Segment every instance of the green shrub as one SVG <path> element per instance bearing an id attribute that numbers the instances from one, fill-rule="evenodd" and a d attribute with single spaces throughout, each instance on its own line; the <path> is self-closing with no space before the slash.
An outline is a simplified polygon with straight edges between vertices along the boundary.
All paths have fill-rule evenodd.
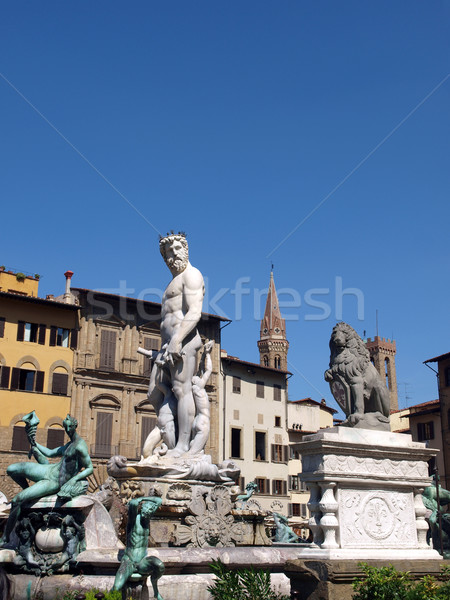
<path id="1" fill-rule="evenodd" d="M 208 587 L 208 591 L 211 593 L 213 600 L 289 600 L 289 596 L 282 595 L 271 589 L 269 571 L 258 569 L 251 567 L 247 569 L 233 570 L 228 568 L 219 560 L 212 563 L 210 567 L 217 579 L 214 581 L 213 585 Z"/>
<path id="2" fill-rule="evenodd" d="M 356 579 L 353 585 L 355 592 L 352 600 L 450 600 L 450 570 L 447 566 L 442 569 L 441 576 L 443 583 L 437 581 L 433 576 L 427 575 L 423 577 L 417 582 L 413 581 L 409 572 L 398 571 L 391 565 L 379 568 L 370 566 L 365 563 L 358 564 L 367 577 L 363 579 Z"/>

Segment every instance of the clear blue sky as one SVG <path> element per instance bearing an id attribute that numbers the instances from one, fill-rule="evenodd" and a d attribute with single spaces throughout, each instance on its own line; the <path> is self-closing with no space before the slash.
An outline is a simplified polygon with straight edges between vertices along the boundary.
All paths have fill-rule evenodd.
<path id="1" fill-rule="evenodd" d="M 365 303 L 358 320 L 356 296 L 344 296 L 342 318 L 369 336 L 375 335 L 375 313 L 378 308 L 380 335 L 397 339 L 397 373 L 401 405 L 423 402 L 437 397 L 436 379 L 422 361 L 450 350 L 448 249 L 450 168 L 450 2 L 345 2 L 184 0 L 161 2 L 4 2 L 0 8 L 1 218 L 1 264 L 41 275 L 40 294 L 63 292 L 65 269 L 74 270 L 74 286 L 117 290 L 122 279 L 135 296 L 148 288 L 164 288 L 170 276 L 159 255 L 157 231 L 186 230 L 190 243 L 192 263 L 207 276 L 209 298 L 224 295 L 205 311 L 219 309 L 234 321 L 223 333 L 223 345 L 229 353 L 251 361 L 258 361 L 259 311 L 254 309 L 255 290 L 267 288 L 272 261 L 277 288 L 295 290 L 279 298 L 299 305 L 284 309 L 288 330 L 291 399 L 322 396 L 335 406 L 322 375 L 329 361 L 328 341 L 332 327 L 341 316 L 336 306 L 335 285 L 359 289 Z M 331 313 L 326 319 L 310 320 L 324 312 L 305 303 L 308 298 L 328 303 Z M 248 291 L 236 308 L 238 279 Z"/>

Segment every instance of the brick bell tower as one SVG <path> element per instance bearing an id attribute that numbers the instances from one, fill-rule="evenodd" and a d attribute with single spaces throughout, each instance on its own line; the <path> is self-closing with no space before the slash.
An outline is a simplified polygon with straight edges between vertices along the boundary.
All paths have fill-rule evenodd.
<path id="1" fill-rule="evenodd" d="M 273 271 L 271 271 L 269 287 L 264 316 L 261 322 L 260 335 L 260 340 L 257 342 L 260 355 L 260 365 L 287 371 L 287 356 L 289 344 L 286 338 L 286 331 L 285 320 L 281 317 L 276 290 L 273 277 Z"/>
<path id="2" fill-rule="evenodd" d="M 395 361 L 396 349 L 396 341 L 375 336 L 374 339 L 368 338 L 365 343 L 370 355 L 370 358 L 389 390 L 390 394 L 390 410 L 394 411 L 398 410 L 398 398 Z"/>

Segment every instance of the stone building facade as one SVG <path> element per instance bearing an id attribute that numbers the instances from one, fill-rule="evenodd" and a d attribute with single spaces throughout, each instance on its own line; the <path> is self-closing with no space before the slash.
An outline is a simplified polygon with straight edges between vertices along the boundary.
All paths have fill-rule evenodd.
<path id="1" fill-rule="evenodd" d="M 287 514 L 289 501 L 287 485 L 288 477 L 289 441 L 286 425 L 287 421 L 287 380 L 290 373 L 285 371 L 241 360 L 222 351 L 222 379 L 221 396 L 222 416 L 221 423 L 222 453 L 220 458 L 224 460 L 233 459 L 241 470 L 241 488 L 252 481 L 256 481 L 258 488 L 254 497 L 264 510 L 273 510 Z"/>
<path id="2" fill-rule="evenodd" d="M 371 360 L 382 378 L 385 382 L 390 394 L 390 411 L 398 411 L 398 396 L 395 361 L 396 349 L 396 341 L 375 336 L 373 340 L 370 338 L 364 341 L 369 352 Z"/>
<path id="3" fill-rule="evenodd" d="M 106 466 L 108 459 L 115 454 L 123 455 L 130 460 L 140 459 L 143 443 L 156 422 L 156 414 L 146 398 L 152 363 L 151 359 L 137 353 L 138 346 L 152 351 L 160 349 L 160 304 L 81 288 L 71 288 L 81 307 L 80 318 L 79 347 L 74 359 L 74 371 L 71 412 L 80 422 L 79 432 L 89 445 L 96 480 L 99 484 L 107 477 Z M 206 450 L 216 462 L 219 454 L 218 401 L 220 342 L 220 327 L 226 319 L 203 313 L 198 329 L 203 340 L 213 339 L 215 344 L 212 354 L 213 370 L 206 389 L 210 400 L 211 418 L 211 432 Z"/>
<path id="4" fill-rule="evenodd" d="M 449 352 L 424 361 L 426 365 L 430 366 L 430 363 L 437 366 L 437 379 L 439 398 L 439 405 L 441 421 L 442 449 L 444 468 L 444 472 L 440 472 L 441 476 L 441 485 L 447 489 L 450 489 L 450 352 Z"/>
<path id="5" fill-rule="evenodd" d="M 22 274 L 0 271 L 0 394 L 1 400 L 0 423 L 0 488 L 10 499 L 20 488 L 6 474 L 6 469 L 9 464 L 28 460 L 29 445 L 21 418 L 34 409 L 40 421 L 36 436 L 38 442 L 52 449 L 67 442 L 62 423 L 70 408 L 70 399 L 73 375 L 73 356 L 78 343 L 78 306 L 59 297 L 56 301 L 53 297 L 40 298 L 38 294 L 39 278 L 30 276 L 22 280 Z"/>

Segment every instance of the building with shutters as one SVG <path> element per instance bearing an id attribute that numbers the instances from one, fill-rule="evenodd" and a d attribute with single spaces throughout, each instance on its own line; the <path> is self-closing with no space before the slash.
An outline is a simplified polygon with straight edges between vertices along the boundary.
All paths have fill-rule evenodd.
<path id="1" fill-rule="evenodd" d="M 288 479 L 289 439 L 286 428 L 287 416 L 287 380 L 290 373 L 279 369 L 245 361 L 229 355 L 222 349 L 222 385 L 221 398 L 223 418 L 222 423 L 222 460 L 233 459 L 241 470 L 241 490 L 250 482 L 255 480 L 258 486 L 254 498 L 264 510 L 274 510 L 287 514 L 289 501 L 287 485 Z"/>
<path id="2" fill-rule="evenodd" d="M 288 514 L 291 526 L 300 534 L 307 537 L 306 524 L 309 516 L 307 506 L 309 499 L 309 492 L 304 483 L 300 481 L 299 475 L 302 471 L 301 456 L 301 443 L 305 435 L 313 434 L 322 429 L 333 426 L 333 416 L 338 412 L 327 405 L 324 399 L 318 402 L 310 398 L 305 398 L 300 400 L 288 402 L 287 432 L 289 437 L 290 453 L 288 467 L 288 489 L 289 497 Z"/>
<path id="3" fill-rule="evenodd" d="M 12 272 L 0 271 L 0 389 L 1 401 L 0 424 L 0 489 L 9 497 L 19 489 L 6 474 L 6 468 L 10 463 L 28 460 L 29 445 L 21 418 L 34 409 L 40 421 L 37 433 L 37 441 L 52 448 L 63 444 L 65 435 L 62 422 L 69 411 L 73 372 L 73 354 L 78 342 L 78 306 L 65 300 L 63 296 L 55 300 L 51 295 L 45 299 L 38 296 L 39 278 L 30 276 L 26 277 Z"/>
<path id="4" fill-rule="evenodd" d="M 288 485 L 289 438 L 287 430 L 288 379 L 291 375 L 287 369 L 287 355 L 289 344 L 286 338 L 285 322 L 281 315 L 273 275 L 271 271 L 265 310 L 260 329 L 260 339 L 257 343 L 260 356 L 260 363 L 252 363 L 230 355 L 222 350 L 222 385 L 221 389 L 222 415 L 222 436 L 223 440 L 222 459 L 233 459 L 241 469 L 241 488 L 251 481 L 256 481 L 258 487 L 254 497 L 264 510 L 274 510 L 287 514 L 289 501 Z"/>
<path id="5" fill-rule="evenodd" d="M 71 412 L 79 420 L 79 432 L 88 444 L 95 471 L 94 475 L 100 484 L 107 478 L 106 465 L 111 455 L 120 454 L 132 460 L 140 459 L 142 446 L 148 434 L 155 425 L 156 417 L 153 407 L 147 400 L 147 392 L 152 364 L 152 360 L 136 352 L 139 347 L 155 350 L 160 349 L 160 304 L 81 288 L 72 288 L 71 292 L 80 304 L 80 319 L 79 346 L 74 359 L 74 371 Z M 212 354 L 213 371 L 206 387 L 210 401 L 211 417 L 211 431 L 206 450 L 216 462 L 219 455 L 219 426 L 218 393 L 220 362 L 220 329 L 227 320 L 217 316 L 203 313 L 198 328 L 203 341 L 213 339 L 215 344 Z"/>
<path id="6" fill-rule="evenodd" d="M 436 373 L 439 398 L 439 407 L 441 426 L 443 469 L 440 465 L 441 483 L 444 488 L 450 489 L 450 352 L 428 359 L 424 363 Z M 438 423 L 434 424 L 433 432 L 430 425 L 423 424 L 423 433 L 429 436 L 432 432 L 434 436 L 439 437 L 438 430 Z M 431 415 L 428 421 L 432 422 Z"/>

